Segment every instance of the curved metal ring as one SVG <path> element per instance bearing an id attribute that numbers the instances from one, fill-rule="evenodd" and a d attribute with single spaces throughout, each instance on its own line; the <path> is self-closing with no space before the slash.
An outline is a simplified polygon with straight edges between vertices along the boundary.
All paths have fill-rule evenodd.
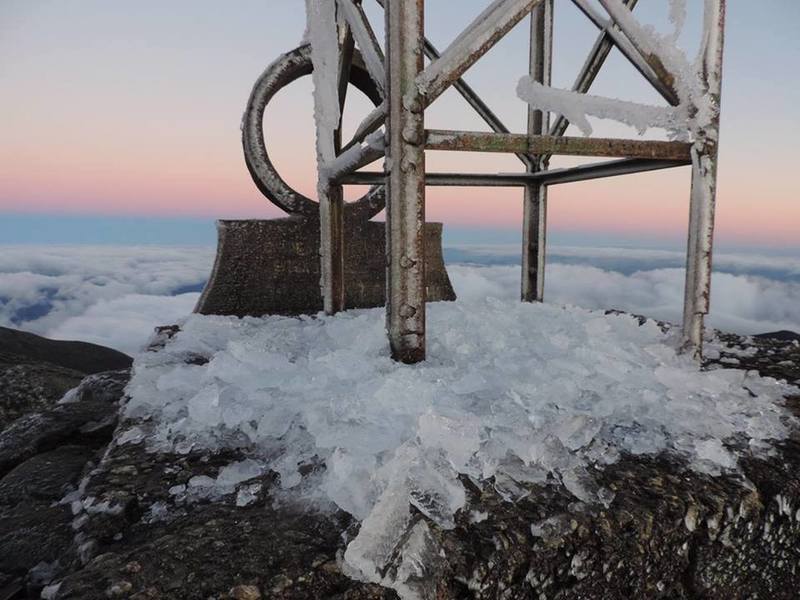
<path id="1" fill-rule="evenodd" d="M 246 165 L 257 187 L 269 200 L 288 213 L 314 218 L 320 216 L 318 203 L 291 188 L 278 173 L 271 161 L 267 151 L 263 128 L 263 117 L 266 106 L 278 91 L 301 77 L 312 74 L 311 45 L 303 45 L 279 57 L 267 68 L 254 85 L 242 120 L 242 141 Z M 380 212 L 385 207 L 385 186 L 374 186 L 359 200 L 345 204 L 345 216 L 366 221 Z M 350 75 L 350 82 L 368 97 L 376 106 L 381 103 L 382 97 L 367 71 L 360 53 L 355 50 Z"/>

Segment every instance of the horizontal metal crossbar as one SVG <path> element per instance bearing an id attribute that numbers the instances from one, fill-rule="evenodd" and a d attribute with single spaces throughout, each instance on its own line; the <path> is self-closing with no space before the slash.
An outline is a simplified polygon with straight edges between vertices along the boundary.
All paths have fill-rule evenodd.
<path id="1" fill-rule="evenodd" d="M 468 174 L 462 173 L 426 173 L 425 178 L 425 186 L 464 187 L 524 187 L 534 182 L 552 185 L 577 182 L 684 166 L 691 164 L 691 160 L 636 159 L 624 159 L 531 173 Z M 340 178 L 337 183 L 351 185 L 380 185 L 385 183 L 386 175 L 381 172 L 354 172 Z"/>
<path id="2" fill-rule="evenodd" d="M 690 160 L 691 144 L 672 141 L 659 141 L 538 135 L 529 136 L 524 134 L 437 130 L 426 130 L 426 148 L 432 150 L 486 152 L 520 153 L 530 155 L 564 155 L 683 160 Z"/>
<path id="3" fill-rule="evenodd" d="M 461 77 L 454 82 L 453 87 L 488 125 L 494 131 L 498 133 L 509 133 L 509 129 L 505 125 L 472 88 Z M 437 60 L 441 55 L 432 43 L 425 39 L 424 44 L 424 51 L 427 57 L 431 60 Z M 524 154 L 518 152 L 517 157 L 529 168 L 533 163 L 532 160 Z"/>

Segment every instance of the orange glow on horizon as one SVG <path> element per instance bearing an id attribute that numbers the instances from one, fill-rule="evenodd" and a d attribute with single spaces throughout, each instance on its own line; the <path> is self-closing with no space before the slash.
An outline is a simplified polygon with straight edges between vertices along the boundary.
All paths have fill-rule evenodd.
<path id="1" fill-rule="evenodd" d="M 45 153 L 31 146 L 0 149 L 0 211 L 30 213 L 63 213 L 168 217 L 247 218 L 274 218 L 283 214 L 260 194 L 246 172 L 238 145 L 238 132 L 231 132 L 227 138 L 199 140 L 189 149 L 168 138 L 145 154 L 140 147 L 124 144 L 125 135 L 104 146 L 95 141 L 78 148 L 65 143 L 52 145 Z M 685 233 L 689 201 L 689 168 L 552 187 L 547 218 L 553 231 L 603 232 L 631 236 L 682 237 Z M 800 223 L 800 203 L 791 200 L 792 186 L 786 174 L 768 181 L 754 181 L 740 176 L 732 159 L 721 166 L 717 221 L 718 234 L 724 239 L 776 245 L 799 245 L 796 223 Z M 522 190 L 502 188 L 428 188 L 427 218 L 451 226 L 515 230 L 520 226 L 522 215 Z M 310 196 L 315 187 L 312 162 L 295 147 L 283 152 L 278 165 L 284 178 Z M 433 156 L 429 170 L 453 171 L 465 155 Z M 479 157 L 469 156 L 464 170 L 503 170 L 506 163 L 488 164 Z M 349 190 L 349 199 L 364 192 L 360 187 Z"/>

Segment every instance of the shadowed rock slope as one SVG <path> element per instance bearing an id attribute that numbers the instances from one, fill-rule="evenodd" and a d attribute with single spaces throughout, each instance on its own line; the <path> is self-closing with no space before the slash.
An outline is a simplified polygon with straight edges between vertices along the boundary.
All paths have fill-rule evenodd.
<path id="1" fill-rule="evenodd" d="M 31 333 L 0 327 L 0 431 L 17 418 L 33 410 L 42 409 L 53 405 L 69 390 L 75 387 L 88 375 L 107 371 L 128 369 L 133 361 L 130 357 L 118 351 L 98 345 L 82 342 L 51 340 Z"/>

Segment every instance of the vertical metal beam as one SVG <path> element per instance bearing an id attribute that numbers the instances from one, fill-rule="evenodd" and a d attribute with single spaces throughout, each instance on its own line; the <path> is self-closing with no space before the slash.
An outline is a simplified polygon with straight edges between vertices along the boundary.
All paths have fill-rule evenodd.
<path id="1" fill-rule="evenodd" d="M 493 131 L 501 133 L 509 133 L 510 131 L 498 117 L 463 78 L 459 78 L 454 82 L 453 87 L 476 112 L 482 119 Z M 440 58 L 441 54 L 438 50 L 435 45 L 426 38 L 424 40 L 424 50 L 425 54 L 430 61 L 434 61 Z M 520 154 L 518 157 L 527 167 L 531 162 L 528 156 Z M 376 0 L 381 7 L 385 8 L 385 0 Z"/>
<path id="2" fill-rule="evenodd" d="M 540 182 L 534 182 L 525 187 L 524 197 L 521 299 L 526 302 L 542 301 L 544 288 L 546 236 L 547 186 Z M 554 4 L 553 0 L 546 0 L 534 8 L 531 14 L 531 38 L 529 71 L 532 79 L 547 86 L 551 84 L 552 56 L 553 14 Z M 541 136 L 549 130 L 549 113 L 528 107 L 528 136 Z M 527 169 L 527 173 L 536 173 L 548 167 L 537 155 Z"/>
<path id="3" fill-rule="evenodd" d="M 343 190 L 341 185 L 320 186 L 319 195 L 320 206 L 321 264 L 321 281 L 323 301 L 323 307 L 326 314 L 331 315 L 344 310 L 345 305 L 344 276 L 343 227 L 343 213 L 344 209 Z"/>
<path id="4" fill-rule="evenodd" d="M 707 0 L 706 5 L 702 57 L 701 78 L 705 93 L 699 101 L 709 103 L 705 110 L 697 110 L 697 116 L 704 115 L 706 120 L 697 127 L 692 154 L 693 162 L 687 257 L 683 326 L 684 348 L 692 353 L 695 358 L 702 358 L 702 350 L 705 315 L 709 312 L 717 173 L 721 91 L 726 0 Z"/>
<path id="5" fill-rule="evenodd" d="M 423 44 L 424 36 L 424 0 L 391 0 L 386 11 L 386 24 L 388 71 L 388 116 L 386 128 L 388 138 L 387 159 L 388 170 L 387 181 L 387 327 L 393 359 L 407 363 L 415 363 L 425 359 L 425 325 L 426 305 L 424 245 L 425 199 L 424 101 L 416 81 L 424 66 Z"/>
<path id="6" fill-rule="evenodd" d="M 344 274 L 344 204 L 343 189 L 340 184 L 332 184 L 327 174 L 327 166 L 335 157 L 341 146 L 341 110 L 339 121 L 333 130 L 318 125 L 317 138 L 318 188 L 320 231 L 321 290 L 325 314 L 332 315 L 344 309 L 345 305 Z M 352 36 L 347 26 L 338 31 L 339 56 L 337 88 L 340 108 L 344 106 L 353 48 Z M 333 0 L 325 0 L 331 4 L 329 9 L 335 19 L 336 6 Z M 323 80 L 320 76 L 315 76 L 315 85 L 320 85 Z M 315 94 L 315 102 L 320 101 L 320 94 Z M 315 68 L 320 68 L 320 63 L 315 63 Z M 324 51 L 315 47 L 314 51 Z"/>

